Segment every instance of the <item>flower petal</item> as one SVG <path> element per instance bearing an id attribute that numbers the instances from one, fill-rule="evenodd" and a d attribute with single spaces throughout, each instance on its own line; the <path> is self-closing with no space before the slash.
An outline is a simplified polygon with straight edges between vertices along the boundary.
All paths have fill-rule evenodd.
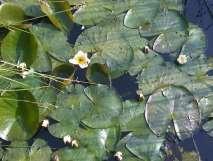
<path id="1" fill-rule="evenodd" d="M 73 59 L 69 59 L 69 63 L 77 65 L 78 63 L 76 59 L 75 58 Z"/>

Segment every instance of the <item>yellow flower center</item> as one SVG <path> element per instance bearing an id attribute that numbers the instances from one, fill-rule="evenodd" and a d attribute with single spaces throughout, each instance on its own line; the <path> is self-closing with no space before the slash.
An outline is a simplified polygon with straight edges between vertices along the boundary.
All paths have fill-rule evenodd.
<path id="1" fill-rule="evenodd" d="M 83 57 L 78 57 L 77 61 L 79 65 L 80 64 L 86 64 L 87 63 L 85 58 Z"/>

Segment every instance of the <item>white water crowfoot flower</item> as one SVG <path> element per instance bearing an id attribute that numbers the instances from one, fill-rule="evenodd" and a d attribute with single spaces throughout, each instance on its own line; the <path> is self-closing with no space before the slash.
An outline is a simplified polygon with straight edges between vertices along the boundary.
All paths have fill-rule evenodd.
<path id="1" fill-rule="evenodd" d="M 78 148 L 79 146 L 79 145 L 77 141 L 78 140 L 72 139 L 70 135 L 67 135 L 63 137 L 63 141 L 65 145 L 66 144 L 73 146 L 72 147 Z"/>
<path id="2" fill-rule="evenodd" d="M 29 75 L 34 73 L 34 69 L 32 68 L 29 70 L 23 71 L 21 74 L 22 78 L 25 78 Z"/>
<path id="3" fill-rule="evenodd" d="M 18 64 L 18 68 L 20 68 L 22 72 L 26 70 L 27 68 L 27 66 L 25 62 L 21 62 L 23 63 Z"/>
<path id="4" fill-rule="evenodd" d="M 143 91 L 139 89 L 139 90 L 136 91 L 136 92 L 139 97 L 139 98 L 144 100 L 145 98 L 143 94 Z"/>
<path id="5" fill-rule="evenodd" d="M 49 125 L 49 121 L 50 120 L 47 119 L 43 120 L 41 126 L 45 128 L 47 128 Z"/>
<path id="6" fill-rule="evenodd" d="M 177 59 L 177 61 L 179 64 L 183 64 L 187 63 L 187 56 L 183 54 L 180 54 Z"/>
<path id="7" fill-rule="evenodd" d="M 72 140 L 72 139 L 70 135 L 67 135 L 63 137 L 63 140 L 64 144 L 71 144 Z"/>
<path id="8" fill-rule="evenodd" d="M 78 140 L 72 140 L 71 142 L 71 146 L 74 147 L 78 148 L 79 146 L 78 142 L 76 141 Z"/>
<path id="9" fill-rule="evenodd" d="M 83 69 L 88 67 L 89 62 L 90 64 L 90 59 L 88 58 L 87 53 L 85 53 L 82 51 L 78 51 L 72 59 L 69 59 L 69 62 L 75 65 L 79 65 L 81 69 L 82 68 Z"/>
<path id="10" fill-rule="evenodd" d="M 123 159 L 123 153 L 119 151 L 115 153 L 114 156 L 118 161 L 124 160 Z"/>

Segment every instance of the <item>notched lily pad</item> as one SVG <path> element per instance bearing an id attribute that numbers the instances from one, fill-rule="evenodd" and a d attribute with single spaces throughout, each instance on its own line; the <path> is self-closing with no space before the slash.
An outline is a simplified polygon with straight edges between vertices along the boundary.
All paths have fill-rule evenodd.
<path id="1" fill-rule="evenodd" d="M 165 88 L 160 89 L 151 95 L 148 100 L 146 104 L 145 115 L 147 122 L 152 130 L 156 135 L 161 135 L 165 134 L 165 133 L 168 128 L 168 126 L 173 124 L 176 132 L 179 138 L 183 139 L 187 138 L 191 136 L 193 132 L 200 128 L 200 123 L 201 119 L 200 116 L 200 112 L 198 108 L 198 106 L 193 96 L 190 92 L 183 88 L 170 86 Z"/>

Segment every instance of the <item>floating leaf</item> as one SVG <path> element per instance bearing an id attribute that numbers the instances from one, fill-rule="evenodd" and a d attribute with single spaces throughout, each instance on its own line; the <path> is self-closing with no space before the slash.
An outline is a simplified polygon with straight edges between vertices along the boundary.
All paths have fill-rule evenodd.
<path id="1" fill-rule="evenodd" d="M 51 0 L 40 0 L 39 3 L 41 7 L 41 10 L 47 15 L 50 20 L 55 26 L 61 30 L 66 32 L 67 33 L 69 32 L 73 24 L 72 19 L 71 9 L 68 2 L 65 0 L 56 2 Z"/>
<path id="2" fill-rule="evenodd" d="M 86 114 L 88 114 L 91 109 L 91 103 L 85 95 L 83 91 L 84 90 L 83 86 L 79 85 L 75 85 L 77 86 L 73 86 L 67 87 L 68 88 L 64 91 L 63 91 L 57 96 L 57 100 L 56 105 L 58 108 L 53 111 L 50 115 L 51 119 L 52 118 L 59 122 L 54 124 L 53 124 L 48 128 L 51 134 L 57 137 L 62 138 L 66 135 L 75 135 L 78 129 L 79 129 L 79 125 L 82 118 L 84 118 Z"/>
<path id="3" fill-rule="evenodd" d="M 30 149 L 29 154 L 30 161 L 38 161 L 36 160 L 45 161 L 49 161 L 51 158 L 51 154 L 52 152 L 50 148 L 44 140 L 38 139 L 37 140 L 36 139 Z"/>
<path id="4" fill-rule="evenodd" d="M 134 53 L 134 57 L 129 69 L 129 71 L 130 75 L 134 76 L 136 75 L 142 71 L 148 69 L 146 68 L 151 68 L 153 66 L 157 66 L 155 65 L 162 64 L 163 62 L 163 61 L 162 57 L 153 51 L 151 50 L 148 51 L 148 53 L 145 53 L 140 50 L 136 50 Z"/>
<path id="5" fill-rule="evenodd" d="M 135 134 L 141 134 L 141 133 L 145 134 L 146 132 L 147 125 L 144 118 L 144 112 L 145 106 L 143 102 L 129 101 L 125 101 L 123 104 L 123 112 L 120 116 L 119 122 L 121 127 L 120 127 L 123 132 L 131 132 Z"/>
<path id="6" fill-rule="evenodd" d="M 79 24 L 84 25 L 94 25 L 99 23 L 105 19 L 106 19 L 112 15 L 112 13 L 110 10 L 110 1 L 106 0 L 87 0 L 85 4 L 82 4 L 76 12 L 75 11 L 74 17 L 74 21 Z"/>
<path id="7" fill-rule="evenodd" d="M 197 103 L 194 99 L 193 95 L 183 88 L 171 87 L 167 87 L 157 91 L 149 97 L 149 98 L 146 104 L 145 116 L 148 124 L 149 124 L 149 126 L 156 135 L 163 135 L 166 131 L 169 125 L 171 125 L 171 121 L 173 121 L 174 127 L 177 134 L 180 139 L 184 139 L 188 137 L 191 137 L 192 133 L 199 128 L 200 122 L 200 114 Z"/>
<path id="8" fill-rule="evenodd" d="M 117 95 L 114 90 L 111 89 L 104 85 L 102 85 L 98 84 L 100 85 L 90 86 L 85 89 L 85 93 L 92 103 L 92 110 L 91 114 L 82 120 L 83 123 L 88 126 L 94 128 L 106 128 L 114 126 L 118 124 L 118 117 L 120 114 L 122 110 L 122 104 L 120 99 Z"/>
<path id="9" fill-rule="evenodd" d="M 49 24 L 42 23 L 35 25 L 30 29 L 31 31 L 42 46 L 44 51 L 48 53 L 59 60 L 64 61 L 62 62 L 67 62 L 70 57 L 71 57 L 71 53 L 72 49 L 70 45 L 67 41 L 67 37 L 63 33 L 59 31 L 51 25 Z"/>
<path id="10" fill-rule="evenodd" d="M 37 2 L 39 1 L 35 0 L 20 0 L 22 1 L 18 0 L 3 0 L 6 2 L 14 3 L 14 4 L 19 6 L 25 11 L 26 15 L 30 16 L 35 17 L 43 16 L 44 15 L 41 11 L 39 4 Z"/>
<path id="11" fill-rule="evenodd" d="M 117 130 L 114 128 L 110 128 L 108 129 L 95 129 L 81 130 L 79 131 L 77 136 L 76 137 L 79 142 L 81 148 L 83 147 L 87 148 L 88 151 L 90 151 L 90 153 L 94 154 L 96 159 L 99 160 L 103 160 L 106 156 L 106 152 L 114 150 L 115 143 L 117 142 L 118 137 Z"/>
<path id="12" fill-rule="evenodd" d="M 25 14 L 23 10 L 18 6 L 16 4 L 10 3 L 5 3 L 0 5 L 0 25 L 8 27 L 8 26 L 13 25 L 18 25 L 22 24 L 25 18 Z"/>
<path id="13" fill-rule="evenodd" d="M 134 136 L 129 139 L 126 145 L 126 146 L 128 150 L 139 158 L 146 161 L 162 161 L 165 159 L 161 158 L 160 149 L 164 140 L 164 139 L 156 137 L 155 135 L 149 134 L 151 135 L 140 137 L 134 137 Z"/>
<path id="14" fill-rule="evenodd" d="M 162 11 L 157 14 L 150 26 L 151 27 L 146 28 L 140 27 L 140 32 L 142 36 L 157 36 L 153 44 L 153 50 L 160 53 L 164 54 L 165 53 L 171 53 L 176 51 L 181 48 L 181 47 L 186 40 L 187 32 L 187 25 L 185 21 L 181 15 L 177 12 L 175 11 L 165 10 L 167 11 Z"/>
<path id="15" fill-rule="evenodd" d="M 180 53 L 180 54 L 188 56 L 187 57 L 187 63 L 183 65 L 180 65 L 180 69 L 185 72 L 191 75 L 200 74 L 206 74 L 206 73 L 209 69 L 207 63 L 207 59 L 204 55 L 205 50 L 206 46 L 206 41 L 204 33 L 200 28 L 194 25 L 192 25 L 190 26 L 189 35 L 187 40 L 184 44 Z"/>
<path id="16" fill-rule="evenodd" d="M 27 153 L 28 151 L 27 146 L 28 148 L 28 144 L 26 142 L 14 141 L 15 142 L 11 142 L 13 143 L 9 145 L 9 148 L 7 148 L 7 152 L 5 154 L 3 158 L 3 161 L 28 161 L 29 159 L 29 157 Z"/>
<path id="17" fill-rule="evenodd" d="M 107 69 L 106 66 L 99 64 L 93 64 L 90 66 L 89 67 L 86 74 L 87 79 L 91 82 L 106 84 L 110 82 L 109 74 Z"/>
<path id="18" fill-rule="evenodd" d="M 28 33 L 20 31 L 10 31 L 7 36 L 3 39 L 1 46 L 1 54 L 3 58 L 3 60 L 13 63 L 19 63 L 24 62 L 29 66 L 33 63 L 36 58 L 37 54 L 37 43 L 34 36 Z"/>
<path id="19" fill-rule="evenodd" d="M 85 52 L 89 52 L 94 53 L 91 58 L 91 64 L 95 63 L 104 64 L 109 68 L 109 73 L 112 78 L 116 78 L 122 75 L 126 71 L 127 71 L 129 67 L 133 57 L 133 51 L 144 47 L 147 41 L 145 39 L 141 38 L 137 30 L 128 29 L 124 27 L 122 23 L 123 15 L 117 17 L 113 22 L 92 27 L 88 29 L 81 33 L 77 40 L 75 44 L 75 51 L 81 50 Z"/>
<path id="20" fill-rule="evenodd" d="M 39 111 L 37 104 L 35 104 L 35 100 L 31 93 L 26 91 L 21 91 L 19 92 L 14 92 L 6 93 L 2 96 L 0 98 L 1 105 L 0 109 L 1 121 L 0 132 L 0 136 L 2 139 L 9 140 L 23 140 L 28 139 L 34 135 L 37 130 L 38 127 Z"/>
<path id="21" fill-rule="evenodd" d="M 147 1 L 142 1 L 135 4 L 135 6 L 128 11 L 124 19 L 124 25 L 131 28 L 137 28 L 141 27 L 144 28 L 150 27 L 148 26 L 151 25 L 152 21 L 156 15 L 159 9 L 160 5 L 160 4 L 158 0 L 151 0 Z"/>
<path id="22" fill-rule="evenodd" d="M 93 154 L 90 152 L 85 148 L 72 149 L 68 148 L 64 148 L 62 149 L 61 149 L 57 151 L 53 154 L 53 158 L 57 158 L 61 161 L 71 161 L 69 160 L 76 161 L 99 161 L 97 160 L 96 160 L 94 154 Z"/>

